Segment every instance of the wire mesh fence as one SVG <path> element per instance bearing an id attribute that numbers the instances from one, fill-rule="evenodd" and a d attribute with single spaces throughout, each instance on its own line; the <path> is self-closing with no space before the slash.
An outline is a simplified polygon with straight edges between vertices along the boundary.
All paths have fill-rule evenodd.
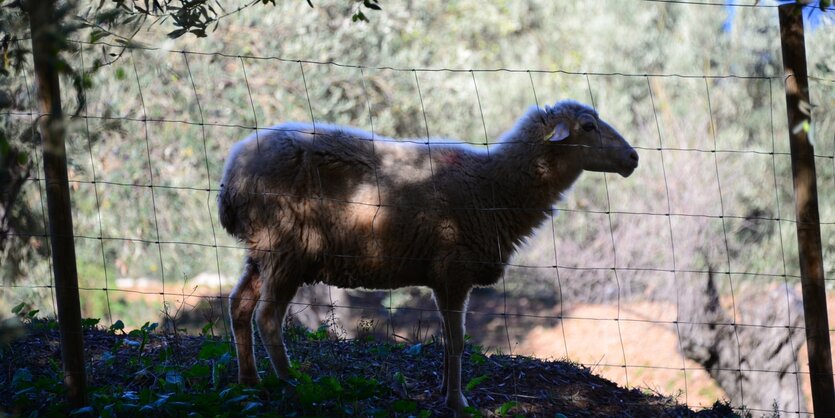
<path id="1" fill-rule="evenodd" d="M 547 211 L 547 220 L 508 263 L 498 285 L 474 290 L 467 312 L 467 331 L 473 342 L 504 353 L 571 359 L 619 383 L 679 396 L 679 401 L 695 409 L 724 397 L 756 413 L 809 414 L 808 369 L 803 359 L 803 326 L 786 112 L 782 76 L 548 71 L 529 69 L 397 68 L 237 54 L 214 53 L 75 41 L 79 68 L 90 68 L 94 53 L 125 50 L 120 59 L 90 78 L 119 80 L 86 91 L 87 100 L 69 126 L 70 181 L 84 315 L 137 325 L 157 317 L 170 332 L 201 329 L 207 322 L 232 343 L 227 298 L 242 268 L 248 248 L 220 228 L 216 205 L 225 158 L 234 143 L 255 132 L 270 133 L 274 123 L 291 119 L 316 125 L 331 123 L 365 129 L 378 144 L 395 136 L 414 146 L 431 148 L 466 142 L 488 154 L 499 146 L 498 139 L 530 105 L 542 106 L 566 97 L 590 104 L 625 135 L 641 156 L 640 168 L 628 179 L 601 173 L 585 173 L 570 194 L 552 208 L 494 206 L 479 210 L 526 209 Z M 303 288 L 289 306 L 292 318 L 313 329 L 324 322 L 335 335 L 352 338 L 369 333 L 415 344 L 442 332 L 429 291 L 418 288 L 365 292 L 319 286 Z M 812 76 L 810 82 L 826 272 L 833 276 L 831 229 L 835 226 L 835 117 L 832 113 L 835 80 Z M 22 188 L 22 203 L 32 209 L 34 223 L 9 235 L 34 247 L 46 248 L 44 188 L 36 155 L 35 165 Z M 55 307 L 47 258 L 20 283 L 4 283 L 3 294 L 11 306 L 21 301 Z M 32 102 L 32 75 L 23 71 L 27 105 L 2 115 L 9 123 L 31 124 L 39 117 Z M 346 206 L 384 207 L 379 201 L 329 198 Z M 359 254 L 327 254 L 331 257 L 367 257 Z M 315 193 L 302 199 L 323 199 Z"/>

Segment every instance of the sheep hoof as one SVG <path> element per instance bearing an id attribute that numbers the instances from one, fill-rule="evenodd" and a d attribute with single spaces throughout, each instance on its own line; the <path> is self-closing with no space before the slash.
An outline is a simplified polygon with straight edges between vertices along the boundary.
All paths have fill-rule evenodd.
<path id="1" fill-rule="evenodd" d="M 455 412 L 455 416 L 461 416 L 464 408 L 469 406 L 467 401 L 461 392 L 456 395 L 454 394 L 448 394 L 446 400 L 446 406 L 451 409 Z"/>
<path id="2" fill-rule="evenodd" d="M 248 386 L 255 386 L 260 383 L 260 379 L 256 376 L 258 375 L 252 376 L 241 376 L 243 375 L 239 376 L 238 380 L 241 385 Z"/>
<path id="3" fill-rule="evenodd" d="M 276 374 L 280 380 L 285 381 L 290 381 L 292 378 L 290 371 L 289 360 L 287 366 L 280 366 L 276 368 Z"/>

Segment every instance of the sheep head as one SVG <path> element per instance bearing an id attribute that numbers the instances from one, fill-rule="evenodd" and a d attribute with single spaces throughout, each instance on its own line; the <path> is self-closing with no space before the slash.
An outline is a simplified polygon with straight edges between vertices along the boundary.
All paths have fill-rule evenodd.
<path id="1" fill-rule="evenodd" d="M 617 173 L 624 177 L 629 177 L 637 167 L 639 159 L 638 154 L 628 142 L 611 126 L 599 118 L 598 114 L 589 106 L 570 100 L 565 100 L 556 103 L 553 107 L 545 106 L 545 113 L 554 127 L 553 131 L 548 134 L 545 139 L 562 153 L 570 153 L 573 160 L 579 162 L 584 170 L 591 171 Z"/>

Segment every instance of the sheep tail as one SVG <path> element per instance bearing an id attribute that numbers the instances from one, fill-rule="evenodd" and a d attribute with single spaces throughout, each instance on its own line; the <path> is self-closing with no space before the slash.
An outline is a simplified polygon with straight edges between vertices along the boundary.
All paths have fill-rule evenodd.
<path id="1" fill-rule="evenodd" d="M 238 210 L 235 197 L 237 193 L 229 184 L 221 184 L 220 190 L 218 196 L 218 209 L 219 219 L 222 226 L 227 232 L 236 237 L 241 237 L 244 231 L 242 229 L 239 221 Z"/>

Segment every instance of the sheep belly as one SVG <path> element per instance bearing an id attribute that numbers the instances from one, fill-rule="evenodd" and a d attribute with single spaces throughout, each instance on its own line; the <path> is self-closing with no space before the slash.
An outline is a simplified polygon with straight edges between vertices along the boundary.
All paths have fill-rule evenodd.
<path id="1" fill-rule="evenodd" d="M 334 200 L 290 197 L 285 195 L 271 200 L 250 212 L 250 219 L 257 219 L 258 229 L 249 238 L 250 255 L 260 262 L 268 262 L 267 255 L 273 253 L 281 255 L 277 261 L 283 268 L 299 272 L 302 277 L 291 278 L 302 283 L 321 282 L 341 287 L 352 288 L 360 287 L 385 289 L 425 284 L 431 268 L 434 246 L 428 243 L 429 236 L 419 224 L 404 225 L 403 219 L 415 220 L 415 215 L 382 206 Z"/>
<path id="2" fill-rule="evenodd" d="M 419 286 L 428 284 L 425 279 L 428 275 L 427 271 L 431 263 L 423 262 L 409 261 L 395 265 L 390 265 L 380 269 L 367 269 L 367 264 L 360 260 L 350 260 L 344 257 L 340 260 L 334 260 L 321 264 L 316 275 L 311 275 L 309 280 L 305 280 L 305 284 L 323 283 L 342 288 L 361 288 L 371 290 L 395 289 L 408 286 Z"/>

